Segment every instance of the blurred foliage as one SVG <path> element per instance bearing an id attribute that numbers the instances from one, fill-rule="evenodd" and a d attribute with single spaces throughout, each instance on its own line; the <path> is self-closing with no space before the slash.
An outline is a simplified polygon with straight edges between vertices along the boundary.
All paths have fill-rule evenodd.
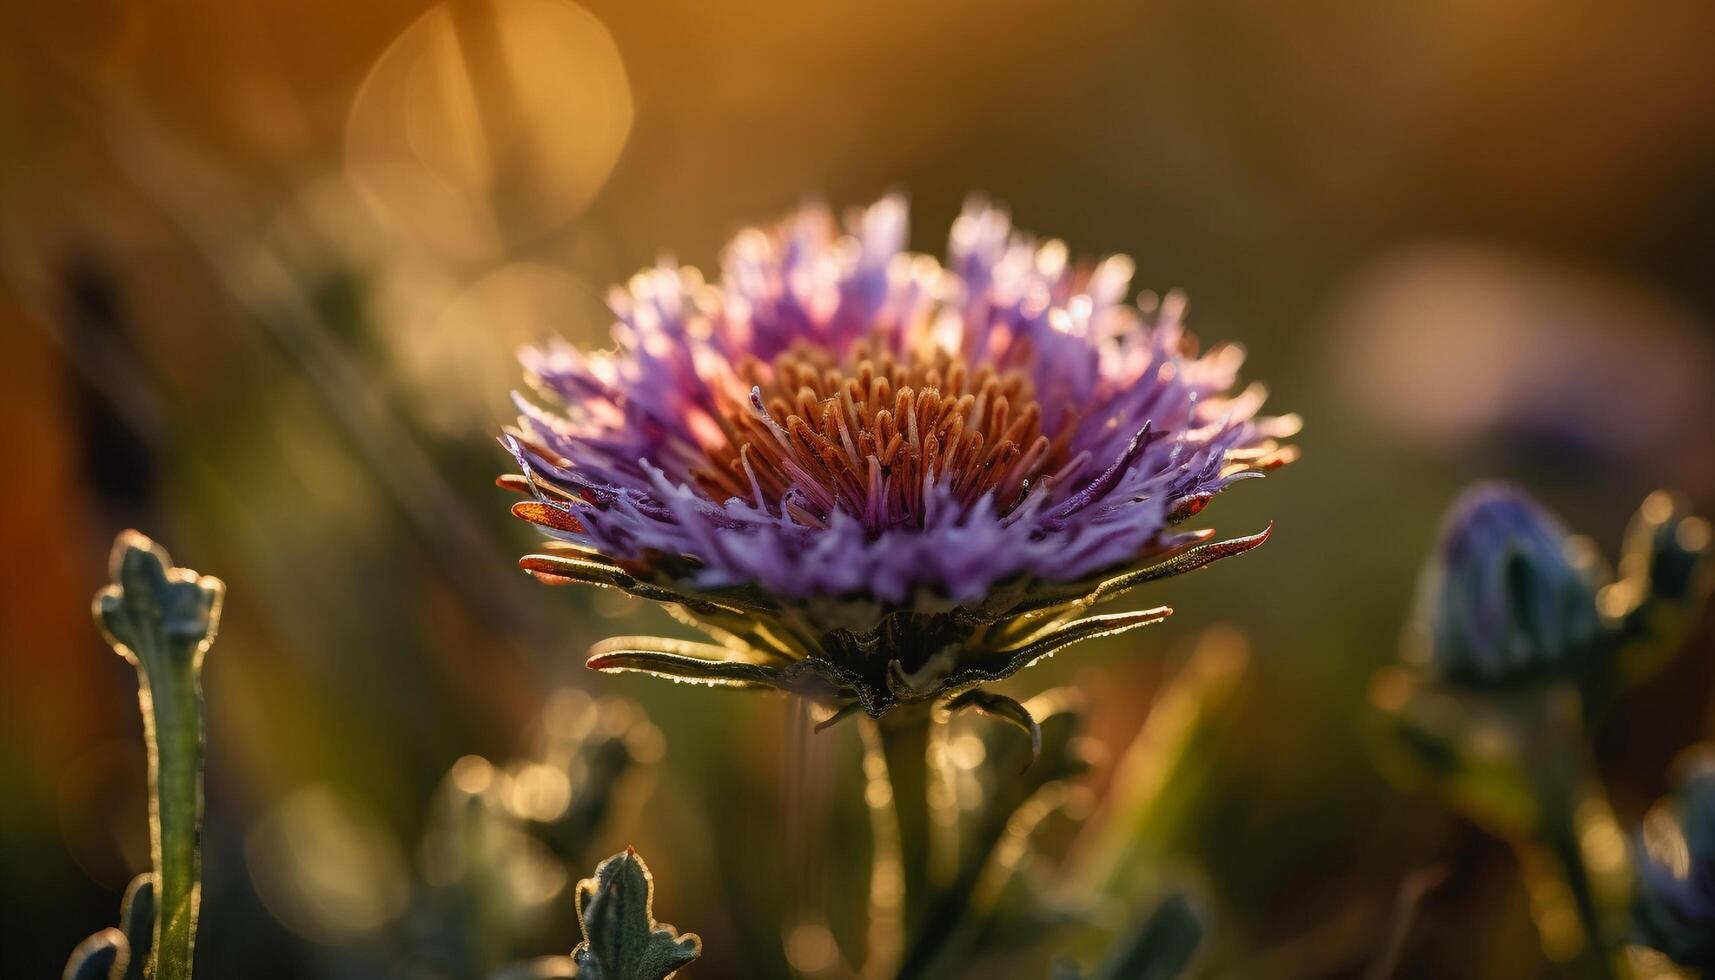
<path id="1" fill-rule="evenodd" d="M 1172 980 L 1189 964 L 1202 937 L 1202 928 L 1186 899 L 1176 895 L 1165 901 L 1144 920 L 1134 935 L 1124 938 L 1097 970 L 1083 980 Z M 1066 968 L 1056 974 L 1056 979 L 1078 980 L 1083 976 L 1073 968 Z"/>
<path id="2" fill-rule="evenodd" d="M 1626 980 L 1636 972 L 1625 944 L 1640 932 L 1687 966 L 1694 966 L 1674 929 L 1637 928 L 1688 916 L 1715 925 L 1715 915 L 1694 911 L 1658 915 L 1664 902 L 1635 900 L 1638 875 L 1592 754 L 1592 736 L 1608 706 L 1678 652 L 1682 622 L 1699 613 L 1715 584 L 1715 551 L 1707 522 L 1660 492 L 1645 500 L 1628 532 L 1618 578 L 1608 571 L 1590 543 L 1573 537 L 1528 497 L 1511 488 L 1477 485 L 1455 500 L 1443 528 L 1441 543 L 1425 566 L 1418 618 L 1402 649 L 1403 666 L 1383 668 L 1372 683 L 1375 742 L 1385 770 L 1404 786 L 1433 794 L 1515 848 L 1545 956 L 1565 975 Z M 1675 879 L 1693 879 L 1679 890 L 1697 892 L 1696 874 L 1683 867 L 1655 880 L 1654 894 L 1673 893 Z"/>

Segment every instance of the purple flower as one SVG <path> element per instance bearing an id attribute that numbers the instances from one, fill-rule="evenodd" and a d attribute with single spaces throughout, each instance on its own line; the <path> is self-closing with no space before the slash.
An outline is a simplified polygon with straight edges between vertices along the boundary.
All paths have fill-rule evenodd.
<path id="1" fill-rule="evenodd" d="M 1256 545 L 1267 534 L 1218 544 L 1176 526 L 1228 485 L 1288 461 L 1296 419 L 1260 417 L 1261 387 L 1233 392 L 1242 352 L 1224 345 L 1199 355 L 1177 295 L 1138 307 L 1121 306 L 1132 272 L 1127 258 L 1076 265 L 1059 242 L 1038 243 L 1014 231 L 1005 213 L 973 202 L 953 226 L 948 264 L 905 252 L 907 206 L 893 196 L 851 216 L 844 235 L 826 209 L 805 207 L 771 230 L 746 229 L 727 247 L 718 286 L 687 267 L 647 269 L 612 296 L 617 350 L 590 355 L 559 343 L 522 355 L 536 398 L 518 397 L 520 424 L 504 438 L 523 472 L 502 482 L 535 498 L 514 508 L 558 541 L 560 551 L 523 562 L 542 577 L 603 582 L 684 607 L 723 641 L 720 646 L 622 644 L 595 656 L 593 667 L 647 670 L 711 682 L 788 686 L 878 714 L 897 701 L 933 697 L 1009 673 L 1053 648 L 1032 646 L 1159 620 L 1166 610 L 1072 623 L 1068 616 L 1143 579 L 1188 569 Z"/>
<path id="2" fill-rule="evenodd" d="M 1603 637 L 1596 606 L 1596 584 L 1583 566 L 1573 560 L 1568 533 L 1558 520 L 1523 492 L 1505 483 L 1478 483 L 1467 489 L 1448 510 L 1438 551 L 1426 567 L 1419 596 L 1419 616 L 1429 635 L 1429 660 L 1439 674 L 1456 683 L 1482 685 L 1577 677 L 1588 668 Z"/>
<path id="3" fill-rule="evenodd" d="M 1706 746 L 1700 755 L 1694 755 L 1673 799 L 1654 806 L 1646 818 L 1640 840 L 1638 891 L 1633 920 L 1639 941 L 1662 952 L 1681 965 L 1706 970 L 1715 969 L 1715 752 Z"/>

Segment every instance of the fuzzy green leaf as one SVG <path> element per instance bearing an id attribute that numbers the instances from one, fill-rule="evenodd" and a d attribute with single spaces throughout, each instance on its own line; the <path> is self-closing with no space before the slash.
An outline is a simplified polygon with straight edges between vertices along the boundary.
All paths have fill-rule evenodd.
<path id="1" fill-rule="evenodd" d="M 72 952 L 63 974 L 63 980 L 115 980 L 124 975 L 129 958 L 129 950 L 125 935 L 117 929 L 107 928 L 85 939 Z"/>
<path id="2" fill-rule="evenodd" d="M 155 901 L 154 878 L 153 873 L 145 873 L 135 877 L 125 891 L 120 910 L 120 928 L 127 938 L 131 953 L 130 962 L 123 975 L 125 980 L 144 980 L 145 967 L 151 954 L 157 910 Z"/>
<path id="3" fill-rule="evenodd" d="M 576 903 L 584 940 L 573 952 L 580 980 L 663 980 L 701 955 L 701 939 L 694 934 L 679 935 L 671 926 L 657 923 L 653 916 L 653 880 L 645 864 L 632 848 L 599 864 L 594 876 L 577 884 Z"/>
<path id="4" fill-rule="evenodd" d="M 116 539 L 110 562 L 113 583 L 97 595 L 94 609 L 97 622 L 108 642 L 121 654 L 151 676 L 176 668 L 196 669 L 217 631 L 224 587 L 217 579 L 172 566 L 169 554 L 146 536 L 136 531 L 125 531 Z"/>

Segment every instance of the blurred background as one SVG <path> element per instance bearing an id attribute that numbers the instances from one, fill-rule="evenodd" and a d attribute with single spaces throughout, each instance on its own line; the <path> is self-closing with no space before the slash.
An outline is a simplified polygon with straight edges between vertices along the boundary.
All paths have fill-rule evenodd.
<path id="1" fill-rule="evenodd" d="M 865 820 L 827 817 L 848 790 L 805 780 L 806 753 L 838 773 L 858 769 L 857 734 L 847 726 L 806 743 L 788 702 L 587 673 L 582 651 L 604 635 L 676 628 L 627 598 L 537 585 L 513 565 L 534 538 L 490 481 L 511 466 L 493 436 L 510 419 L 516 345 L 554 335 L 604 345 L 606 288 L 664 254 L 709 268 L 728 234 L 814 197 L 844 208 L 897 188 L 913 200 L 913 247 L 937 253 L 967 192 L 1006 202 L 1023 228 L 1066 239 L 1076 254 L 1130 253 L 1144 289 L 1185 288 L 1200 335 L 1242 341 L 1276 408 L 1304 414 L 1303 462 L 1227 495 L 1203 519 L 1234 535 L 1278 523 L 1263 549 L 1140 598 L 1177 608 L 1168 624 L 1059 657 L 1016 680 L 1015 693 L 1075 683 L 1091 697 L 1095 733 L 1116 758 L 1147 718 L 1155 693 L 1212 624 L 1234 625 L 1253 651 L 1238 699 L 1193 760 L 1197 783 L 1166 852 L 1218 909 L 1217 958 L 1235 976 L 1356 976 L 1402 881 L 1427 866 L 1451 872 L 1422 905 L 1408 976 L 1531 977 L 1543 968 L 1508 849 L 1380 781 L 1361 735 L 1366 679 L 1395 652 L 1417 572 L 1445 503 L 1470 478 L 1519 481 L 1610 552 L 1645 493 L 1669 485 L 1715 511 L 1715 7 L 1702 0 L 1578 5 L 1539 0 L 1380 5 L 1348 0 L 1237 2 L 646 4 L 601 0 L 20 2 L 0 7 L 0 551 L 0 973 L 55 977 L 76 940 L 111 921 L 120 889 L 147 861 L 144 770 L 132 671 L 98 641 L 87 614 L 114 532 L 135 525 L 230 587 L 226 618 L 209 668 L 207 900 L 199 952 L 209 976 L 390 976 L 419 847 L 455 760 L 517 758 L 539 745 L 549 693 L 567 686 L 634 699 L 659 730 L 581 863 L 635 842 L 660 879 L 657 913 L 707 942 L 694 976 L 782 975 L 780 909 L 836 871 L 813 857 L 865 837 Z M 1712 726 L 1715 665 L 1706 623 L 1686 655 L 1625 703 L 1603 733 L 1601 760 L 1623 815 L 1662 792 L 1669 758 Z M 541 954 L 576 942 L 563 887 L 545 884 L 567 907 Z M 815 976 L 821 950 L 799 947 L 792 965 Z"/>

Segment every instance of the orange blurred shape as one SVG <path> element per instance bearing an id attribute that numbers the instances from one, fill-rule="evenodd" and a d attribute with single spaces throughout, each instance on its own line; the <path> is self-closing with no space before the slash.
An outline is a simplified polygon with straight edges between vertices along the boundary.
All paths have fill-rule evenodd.
<path id="1" fill-rule="evenodd" d="M 5 446 L 7 479 L 0 479 L 0 546 L 9 559 L 0 571 L 0 700 L 8 705 L 7 717 L 0 725 L 0 741 L 14 747 L 46 796 L 73 754 L 94 732 L 106 727 L 111 678 L 101 672 L 109 666 L 86 611 L 99 580 L 83 563 L 99 561 L 88 545 L 92 516 L 82 493 L 75 433 L 61 355 L 46 332 L 0 293 L 0 385 L 16 407 L 0 416 L 0 446 Z"/>
<path id="2" fill-rule="evenodd" d="M 561 229 L 593 199 L 613 169 L 632 123 L 632 100 L 622 60 L 610 34 L 589 12 L 567 0 L 455 0 L 432 8 L 400 34 L 376 62 L 355 95 L 347 123 L 345 153 L 347 171 L 372 204 L 409 236 L 457 258 L 485 258 Z"/>

